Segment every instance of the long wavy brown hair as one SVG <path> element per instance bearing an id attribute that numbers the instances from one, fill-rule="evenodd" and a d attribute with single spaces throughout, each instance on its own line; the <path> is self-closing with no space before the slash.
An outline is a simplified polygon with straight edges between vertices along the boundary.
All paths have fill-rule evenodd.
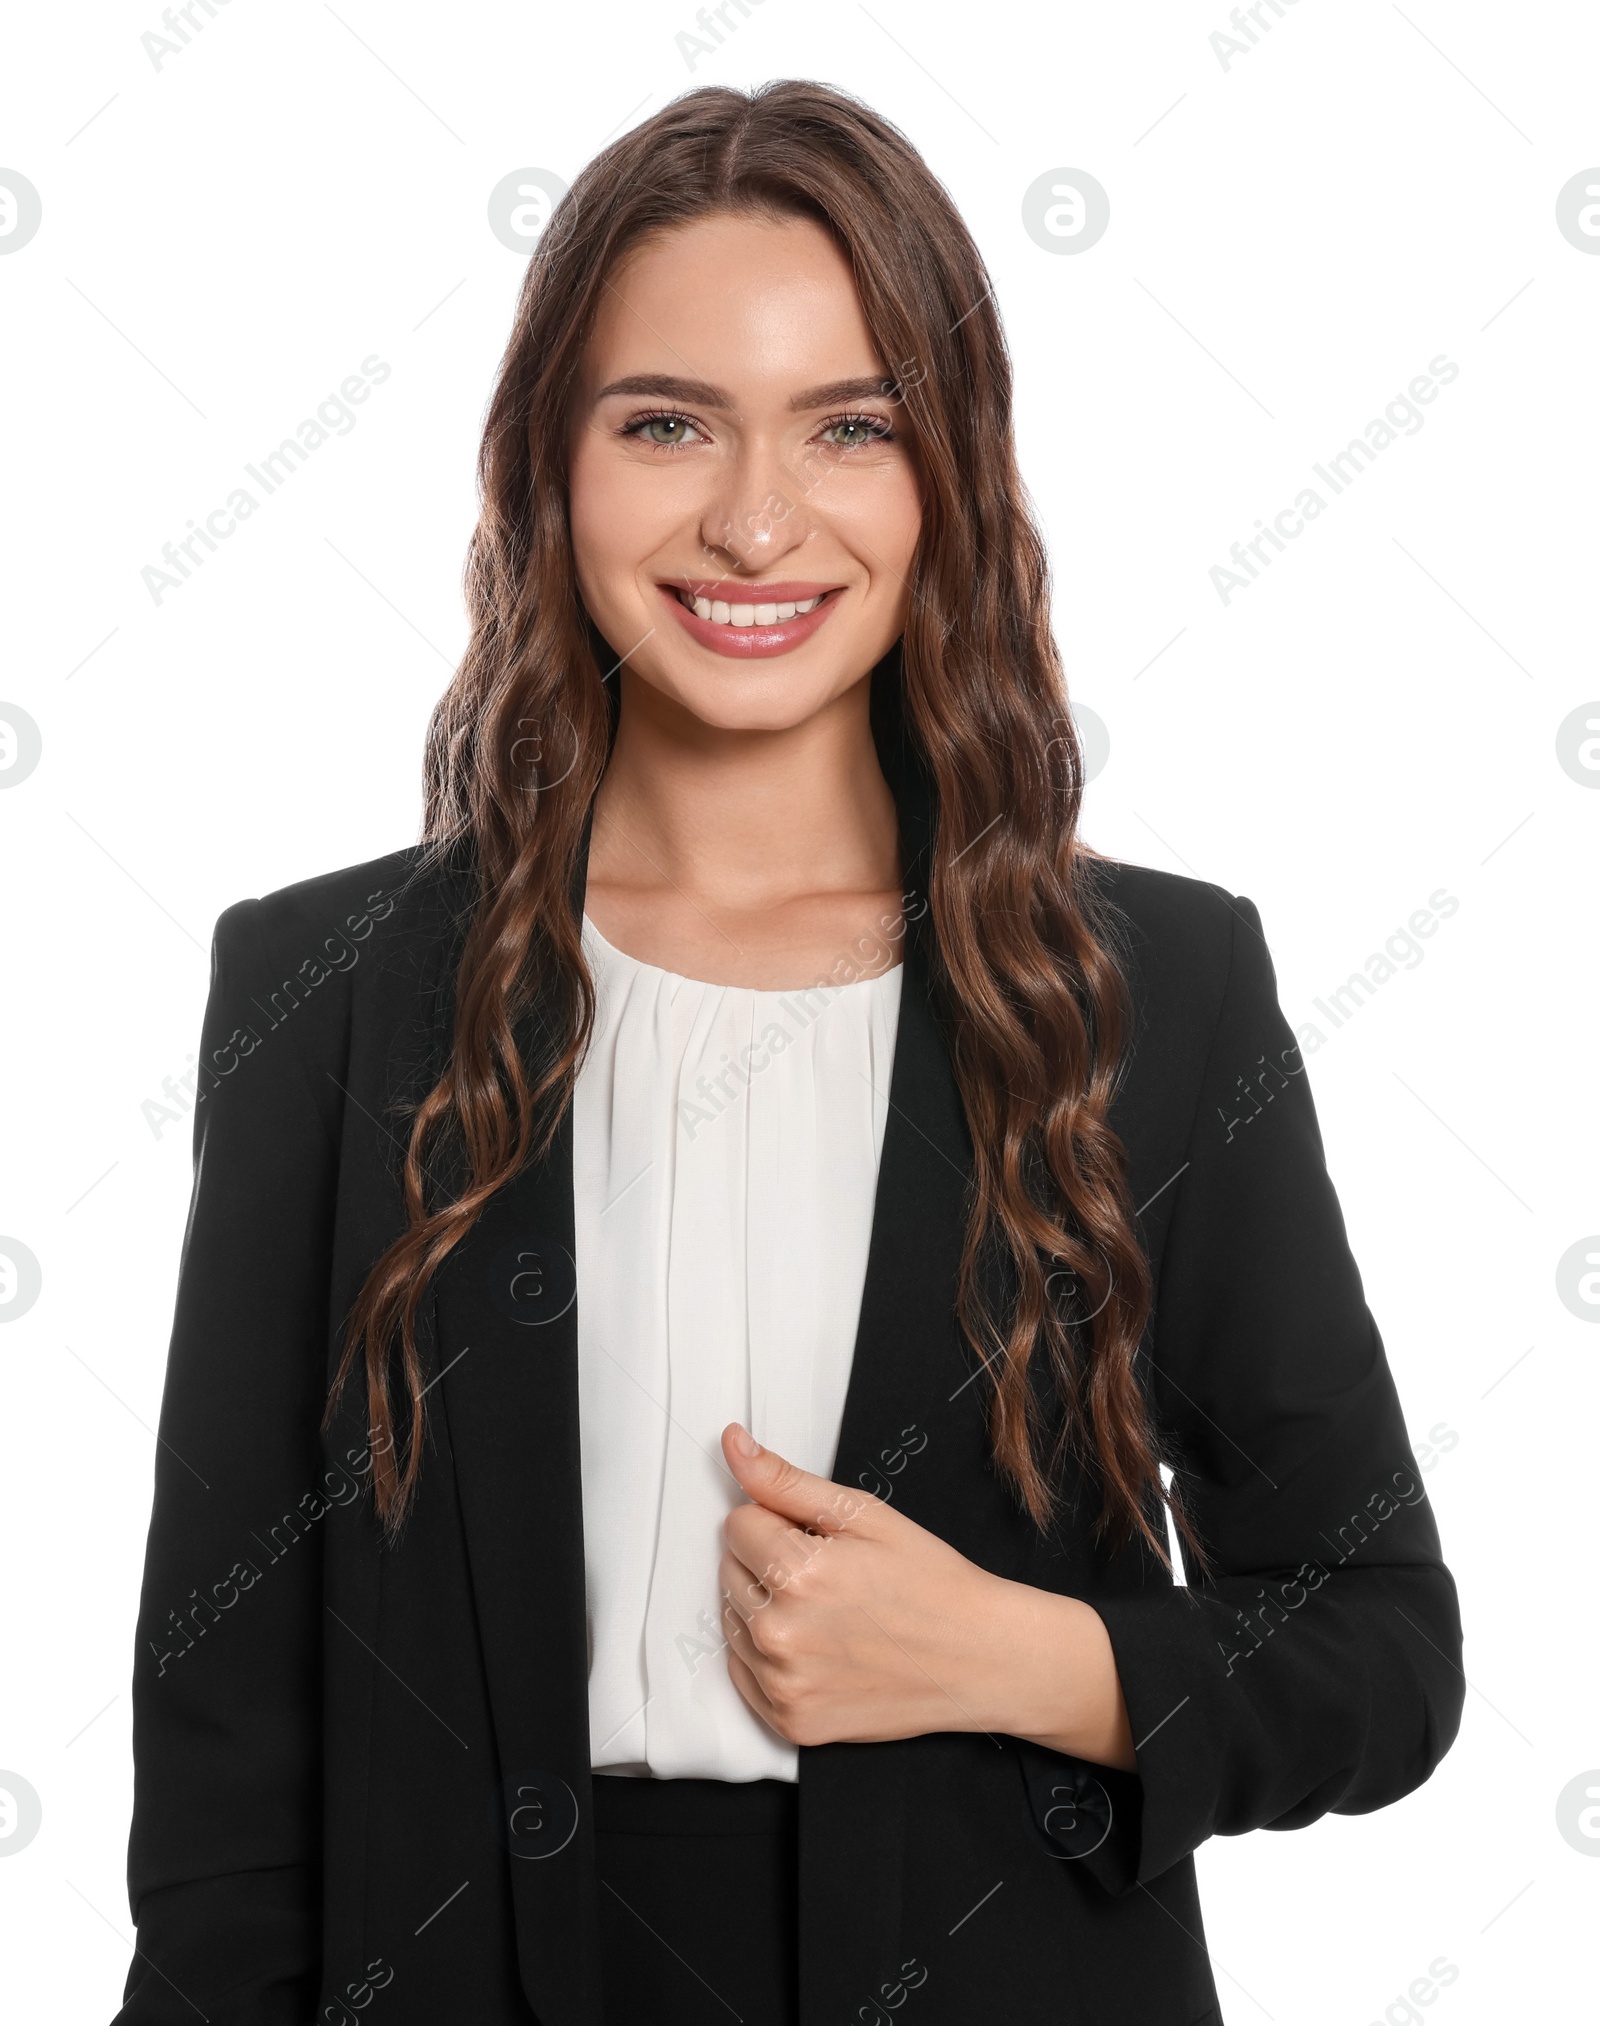
<path id="1" fill-rule="evenodd" d="M 1108 1123 L 1130 1017 L 1130 996 L 1077 829 L 1084 776 L 1049 620 L 1047 562 L 1014 459 L 1010 360 L 983 261 L 948 195 L 901 132 L 848 95 L 810 82 L 778 81 L 755 91 L 696 88 L 605 149 L 555 209 L 532 255 L 485 424 L 478 470 L 482 509 L 464 572 L 471 640 L 428 728 L 422 843 L 476 866 L 476 895 L 459 960 L 447 1067 L 413 1110 L 402 1179 L 407 1228 L 375 1262 L 351 1310 L 328 1411 L 358 1364 L 364 1366 L 377 1512 L 392 1537 L 412 1500 L 422 1465 L 425 1379 L 415 1326 L 428 1282 L 495 1192 L 548 1149 L 569 1103 L 595 1007 L 571 899 L 614 730 L 613 659 L 579 602 L 568 514 L 566 446 L 583 351 L 609 279 L 643 240 L 717 211 L 810 218 L 825 226 L 850 261 L 866 319 L 916 443 L 924 509 L 900 664 L 899 713 L 934 804 L 925 888 L 932 926 L 930 976 L 974 1146 L 974 1179 L 956 1297 L 959 1325 L 988 1370 L 991 1452 L 1022 1506 L 1042 1528 L 1056 1515 L 1060 1466 L 1069 1450 L 1100 1490 L 1096 1536 L 1113 1551 L 1139 1536 L 1165 1565 L 1164 1504 L 1200 1567 L 1205 1559 L 1177 1498 L 1163 1491 L 1159 1449 L 1135 1366 L 1153 1295 L 1118 1138 Z M 458 1149 L 462 1184 L 448 1200 L 429 1202 L 431 1159 L 447 1139 Z"/>

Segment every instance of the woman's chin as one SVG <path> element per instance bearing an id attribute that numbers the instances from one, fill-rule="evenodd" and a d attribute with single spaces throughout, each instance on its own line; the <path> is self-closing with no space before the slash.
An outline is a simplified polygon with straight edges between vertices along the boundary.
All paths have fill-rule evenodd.
<path id="1" fill-rule="evenodd" d="M 852 668 L 784 669 L 773 659 L 728 662 L 710 670 L 637 671 L 634 680 L 677 707 L 706 728 L 726 732 L 785 732 L 794 730 L 820 714 L 864 678 Z"/>

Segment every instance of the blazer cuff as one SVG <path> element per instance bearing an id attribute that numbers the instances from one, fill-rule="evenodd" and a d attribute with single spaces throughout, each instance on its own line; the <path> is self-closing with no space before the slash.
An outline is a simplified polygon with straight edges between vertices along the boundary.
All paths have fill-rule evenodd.
<path id="1" fill-rule="evenodd" d="M 1143 1797 L 1139 1846 L 1130 1883 L 1147 1883 L 1193 1852 L 1215 1832 L 1220 1767 L 1217 1759 L 1227 1740 L 1227 1711 L 1218 1707 L 1218 1695 L 1230 1692 L 1218 1661 L 1217 1628 L 1204 1604 L 1183 1585 L 1139 1594 L 1095 1597 L 1095 1608 L 1106 1625 L 1127 1710 Z M 1246 1714 L 1235 1686 L 1236 1715 Z"/>
<path id="2" fill-rule="evenodd" d="M 1094 1764 L 1020 1738 L 1014 1741 L 1033 1828 L 1041 1848 L 1052 1858 L 1077 1865 L 1113 1896 L 1127 1892 L 1138 1880 L 1143 1802 L 1142 1783 L 1137 1774 Z"/>

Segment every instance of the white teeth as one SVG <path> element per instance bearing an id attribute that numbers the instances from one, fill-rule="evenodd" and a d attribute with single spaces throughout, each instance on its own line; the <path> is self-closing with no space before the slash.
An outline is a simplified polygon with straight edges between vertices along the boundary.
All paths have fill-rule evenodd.
<path id="1" fill-rule="evenodd" d="M 732 604 L 684 592 L 679 593 L 680 598 L 699 618 L 716 624 L 748 627 L 753 625 L 766 626 L 784 622 L 812 611 L 822 602 L 823 593 L 804 600 L 761 604 Z"/>

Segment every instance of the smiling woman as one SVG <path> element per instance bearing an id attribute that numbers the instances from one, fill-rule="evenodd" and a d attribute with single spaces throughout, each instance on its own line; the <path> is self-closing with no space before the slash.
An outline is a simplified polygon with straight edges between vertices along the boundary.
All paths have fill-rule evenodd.
<path id="1" fill-rule="evenodd" d="M 468 650 L 430 725 L 422 843 L 229 908 L 218 922 L 203 1051 L 269 1003 L 293 956 L 380 890 L 371 960 L 330 977 L 285 1034 L 205 1094 L 166 1395 L 141 1626 L 130 1891 L 141 1934 L 122 2025 L 299 2026 L 380 2004 L 389 2023 L 886 2019 L 911 2000 L 919 2026 L 1070 2017 L 1118 2026 L 1216 2022 L 1192 1854 L 1207 1837 L 1382 1807 L 1428 1777 L 1462 1707 L 1456 1597 L 1425 1496 L 1371 1500 L 1411 1460 L 1404 1422 L 1324 1162 L 1307 1076 L 1283 1079 L 1236 1133 L 1241 1082 L 1293 1048 L 1255 906 L 1221 887 L 1101 858 L 1078 835 L 1083 770 L 1050 626 L 1047 567 L 1015 464 L 1009 359 L 985 268 L 952 203 L 903 135 L 844 93 L 792 82 L 693 92 L 603 151 L 556 210 L 532 260 L 483 437 Z M 371 1485 L 201 1641 L 172 1608 L 349 1456 Z"/>
<path id="2" fill-rule="evenodd" d="M 894 802 L 871 748 L 865 679 L 905 630 L 922 515 L 912 429 L 862 312 L 847 260 L 834 236 L 811 219 L 723 210 L 646 240 L 616 267 L 586 349 L 569 455 L 572 539 L 583 606 L 607 640 L 625 644 L 621 722 L 598 800 L 586 895 L 589 914 L 631 953 L 718 983 L 779 986 L 812 982 L 852 934 L 870 927 L 900 892 Z M 713 815 L 721 834 L 694 843 L 676 832 Z M 684 378 L 685 358 L 709 377 Z"/>

